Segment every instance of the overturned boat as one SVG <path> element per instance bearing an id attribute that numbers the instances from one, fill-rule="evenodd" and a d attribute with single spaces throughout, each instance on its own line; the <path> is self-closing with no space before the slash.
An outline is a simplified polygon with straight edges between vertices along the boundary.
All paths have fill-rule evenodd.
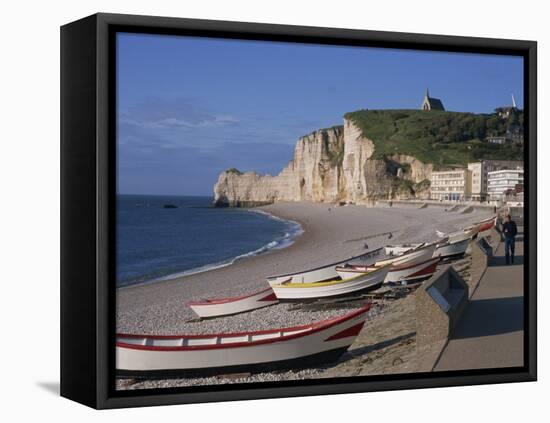
<path id="1" fill-rule="evenodd" d="M 437 265 L 440 261 L 440 257 L 434 257 L 418 263 L 397 265 L 392 265 L 384 280 L 384 283 L 392 283 L 419 282 L 432 276 L 437 271 Z M 337 271 L 342 278 L 348 278 L 371 270 L 374 268 L 367 266 L 349 265 L 347 266 L 337 267 Z"/>
<path id="2" fill-rule="evenodd" d="M 266 277 L 267 281 L 271 286 L 287 283 L 310 283 L 328 281 L 338 277 L 335 267 L 345 263 L 360 264 L 371 264 L 375 262 L 378 257 L 382 256 L 384 251 L 383 248 L 378 248 L 367 252 L 357 256 L 351 257 L 345 260 L 298 272 Z"/>
<path id="3" fill-rule="evenodd" d="M 301 326 L 248 332 L 196 335 L 170 335 L 166 336 L 150 335 L 116 334 L 116 371 L 118 376 L 127 377 L 162 377 L 201 376 L 226 373 L 253 372 L 306 367 L 334 361 L 343 354 L 354 341 L 364 325 L 371 304 L 367 304 L 357 311 L 335 318 Z"/>
<path id="4" fill-rule="evenodd" d="M 328 281 L 324 281 L 309 283 L 300 283 L 287 282 L 271 286 L 279 300 L 303 300 L 342 296 L 369 290 L 374 289 L 382 284 L 390 269 L 390 264 L 374 268 L 366 272 L 354 275 L 348 279 L 341 279 L 335 269 L 336 274 L 336 278 Z"/>
<path id="5" fill-rule="evenodd" d="M 189 307 L 201 318 L 208 318 L 224 316 L 236 314 L 276 304 L 278 301 L 272 288 L 268 288 L 248 295 L 235 297 L 215 299 L 207 299 L 200 301 L 188 302 Z"/>

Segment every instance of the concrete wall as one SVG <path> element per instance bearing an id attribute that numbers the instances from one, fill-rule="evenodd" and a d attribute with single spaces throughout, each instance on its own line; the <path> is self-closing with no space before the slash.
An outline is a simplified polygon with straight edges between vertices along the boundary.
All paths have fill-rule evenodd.
<path id="1" fill-rule="evenodd" d="M 424 346 L 446 340 L 451 334 L 462 314 L 468 302 L 468 296 L 469 290 L 468 286 L 450 264 L 444 267 L 428 281 L 418 288 L 415 294 L 416 303 L 417 325 L 417 343 L 421 349 Z"/>

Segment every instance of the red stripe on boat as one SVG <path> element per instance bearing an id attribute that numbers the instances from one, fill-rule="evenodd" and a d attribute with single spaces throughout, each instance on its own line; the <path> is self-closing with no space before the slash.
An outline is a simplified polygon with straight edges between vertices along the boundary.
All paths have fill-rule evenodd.
<path id="1" fill-rule="evenodd" d="M 204 350 L 242 347 L 246 347 L 277 342 L 281 342 L 309 335 L 329 328 L 359 316 L 367 312 L 372 305 L 369 303 L 360 309 L 346 315 L 311 324 L 287 328 L 234 333 L 199 335 L 156 335 L 152 336 L 132 334 L 117 334 L 117 338 L 139 338 L 162 339 L 177 339 L 181 338 L 190 339 L 206 339 L 220 337 L 228 337 L 244 335 L 252 335 L 265 334 L 282 331 L 287 332 L 308 328 L 311 330 L 294 334 L 286 335 L 276 338 L 266 339 L 248 342 L 239 342 L 223 344 L 184 346 L 152 346 L 133 344 L 117 341 L 115 346 L 123 348 L 140 350 L 163 351 Z"/>
<path id="2" fill-rule="evenodd" d="M 433 264 L 426 267 L 420 270 L 419 271 L 407 276 L 406 278 L 410 278 L 418 276 L 422 276 L 431 274 L 435 273 L 437 266 L 437 262 L 433 263 Z"/>
<path id="3" fill-rule="evenodd" d="M 278 300 L 275 294 L 276 293 L 271 293 L 271 294 L 263 298 L 256 300 L 259 301 L 276 301 Z"/>
<path id="4" fill-rule="evenodd" d="M 335 334 L 326 339 L 325 338 L 325 342 L 344 338 L 348 337 L 357 336 L 360 332 L 364 326 L 364 322 L 362 322 Z"/>

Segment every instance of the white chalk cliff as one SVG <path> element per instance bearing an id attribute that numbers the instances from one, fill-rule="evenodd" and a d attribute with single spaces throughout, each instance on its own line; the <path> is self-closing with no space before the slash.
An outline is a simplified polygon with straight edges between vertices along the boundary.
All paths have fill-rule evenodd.
<path id="1" fill-rule="evenodd" d="M 223 206 L 248 207 L 282 201 L 304 201 L 338 203 L 370 204 L 379 199 L 402 198 L 414 196 L 421 197 L 428 193 L 415 184 L 428 179 L 432 170 L 432 165 L 422 163 L 414 157 L 405 155 L 396 155 L 378 159 L 372 158 L 375 148 L 373 141 L 364 136 L 361 130 L 350 120 L 344 118 L 344 125 L 316 131 L 299 139 L 295 147 L 293 160 L 276 176 L 258 174 L 254 172 L 242 173 L 236 169 L 230 169 L 221 173 L 214 187 L 215 205 Z"/>

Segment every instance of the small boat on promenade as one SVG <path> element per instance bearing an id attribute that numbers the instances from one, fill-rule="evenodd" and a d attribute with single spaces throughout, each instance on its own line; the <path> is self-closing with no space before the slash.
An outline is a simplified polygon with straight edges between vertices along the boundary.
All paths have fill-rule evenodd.
<path id="1" fill-rule="evenodd" d="M 375 262 L 376 258 L 383 255 L 383 248 L 379 248 L 348 259 L 307 270 L 304 270 L 299 272 L 267 277 L 267 282 L 272 286 L 287 283 L 310 283 L 328 281 L 338 277 L 335 267 L 345 263 L 360 264 L 371 264 Z"/>
<path id="2" fill-rule="evenodd" d="M 189 307 L 201 318 L 207 318 L 225 316 L 249 311 L 279 303 L 271 287 L 268 287 L 267 289 L 244 296 L 216 299 L 207 299 L 200 301 L 188 302 Z"/>
<path id="3" fill-rule="evenodd" d="M 437 265 L 440 261 L 440 257 L 434 257 L 418 263 L 391 266 L 389 271 L 384 280 L 385 283 L 419 282 L 432 276 L 437 271 Z M 372 267 L 355 265 L 349 265 L 347 266 L 342 266 L 337 268 L 339 275 L 343 278 L 349 278 L 373 269 Z"/>
<path id="4" fill-rule="evenodd" d="M 197 375 L 201 376 L 226 373 L 251 372 L 307 367 L 334 361 L 346 351 L 363 328 L 371 304 L 367 304 L 360 309 L 339 317 L 300 326 L 249 332 L 195 335 L 170 335 L 166 336 L 152 335 L 116 334 L 116 371 L 118 376 L 127 377 L 172 377 Z"/>
<path id="5" fill-rule="evenodd" d="M 333 297 L 356 293 L 370 289 L 374 289 L 382 284 L 390 268 L 390 264 L 384 266 L 376 267 L 348 279 L 341 279 L 337 272 L 334 280 L 309 283 L 300 283 L 287 282 L 271 286 L 279 300 L 301 300 Z"/>

